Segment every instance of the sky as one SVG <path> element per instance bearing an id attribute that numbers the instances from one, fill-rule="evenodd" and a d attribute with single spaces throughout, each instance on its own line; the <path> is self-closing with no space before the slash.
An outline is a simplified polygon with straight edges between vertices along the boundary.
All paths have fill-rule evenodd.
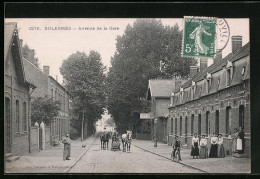
<path id="1" fill-rule="evenodd" d="M 136 19 L 128 18 L 120 19 L 122 18 L 65 18 L 17 18 L 15 19 L 5 19 L 5 22 L 17 22 L 19 38 L 23 40 L 23 44 L 27 44 L 30 48 L 34 49 L 40 62 L 40 69 L 44 66 L 50 66 L 50 75 L 54 77 L 58 76 L 58 82 L 62 84 L 62 76 L 59 69 L 62 64 L 63 60 L 67 59 L 70 55 L 78 51 L 88 53 L 92 50 L 99 52 L 101 56 L 103 64 L 108 68 L 110 67 L 110 60 L 116 50 L 116 37 L 124 34 L 125 29 L 128 24 L 132 25 Z M 229 25 L 230 31 L 230 38 L 234 35 L 243 35 L 243 46 L 249 41 L 249 19 L 225 19 Z M 182 31 L 183 27 L 183 18 L 161 18 L 163 25 L 168 25 L 173 26 L 177 23 Z M 230 39 L 226 47 L 222 52 L 223 58 L 231 52 L 231 41 Z M 64 27 L 70 30 L 48 30 L 56 27 Z M 212 60 L 209 60 L 209 65 L 212 64 Z"/>

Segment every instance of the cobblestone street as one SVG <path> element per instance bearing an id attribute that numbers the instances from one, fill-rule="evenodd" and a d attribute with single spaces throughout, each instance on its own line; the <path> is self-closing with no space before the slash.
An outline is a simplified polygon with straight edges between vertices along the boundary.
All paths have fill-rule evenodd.
<path id="1" fill-rule="evenodd" d="M 109 145 L 109 149 L 101 150 L 99 137 L 93 136 L 83 141 L 77 140 L 72 142 L 72 153 L 71 160 L 62 161 L 63 145 L 59 145 L 59 146 L 26 156 L 22 156 L 19 160 L 6 164 L 6 172 L 9 173 L 246 173 L 250 172 L 250 159 L 245 159 L 234 158 L 230 156 L 224 158 L 206 159 L 192 159 L 189 154 L 191 150 L 187 149 L 182 149 L 181 152 L 183 161 L 180 163 L 171 162 L 170 158 L 170 154 L 172 147 L 162 143 L 158 143 L 158 148 L 153 147 L 153 141 L 135 140 L 132 141 L 131 152 L 114 151 L 110 151 L 111 143 Z M 86 144 L 86 148 L 82 148 L 82 144 Z"/>

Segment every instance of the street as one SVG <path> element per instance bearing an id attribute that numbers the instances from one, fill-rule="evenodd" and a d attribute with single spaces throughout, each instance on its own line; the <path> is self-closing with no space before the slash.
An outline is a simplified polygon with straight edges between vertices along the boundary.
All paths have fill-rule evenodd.
<path id="1" fill-rule="evenodd" d="M 136 147 L 131 144 L 131 152 L 122 152 L 122 145 L 121 147 L 121 151 L 111 151 L 110 148 L 111 146 L 109 144 L 109 150 L 101 150 L 99 138 L 96 138 L 93 144 L 88 151 L 82 158 L 68 173 L 185 173 L 197 173 L 201 171 L 188 168 L 180 164 L 171 161 L 164 158 L 145 151 Z M 134 141 L 131 143 L 134 144 Z"/>

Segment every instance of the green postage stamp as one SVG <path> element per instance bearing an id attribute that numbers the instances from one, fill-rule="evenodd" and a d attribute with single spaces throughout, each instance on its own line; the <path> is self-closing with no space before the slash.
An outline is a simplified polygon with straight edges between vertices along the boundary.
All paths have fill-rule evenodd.
<path id="1" fill-rule="evenodd" d="M 198 17 L 184 17 L 184 23 L 182 51 L 182 56 L 185 57 L 198 57 L 213 58 L 216 53 L 216 32 L 217 20 L 216 18 Z"/>

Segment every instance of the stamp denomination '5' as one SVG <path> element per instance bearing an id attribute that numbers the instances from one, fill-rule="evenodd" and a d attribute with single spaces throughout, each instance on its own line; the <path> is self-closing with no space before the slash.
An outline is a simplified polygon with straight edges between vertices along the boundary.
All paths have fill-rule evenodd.
<path id="1" fill-rule="evenodd" d="M 182 52 L 182 56 L 187 57 L 197 57 L 214 58 L 214 56 L 216 52 L 216 42 L 215 44 L 216 38 L 215 39 L 216 31 L 216 23 L 217 19 L 213 18 L 197 17 L 184 17 L 184 28 Z"/>

